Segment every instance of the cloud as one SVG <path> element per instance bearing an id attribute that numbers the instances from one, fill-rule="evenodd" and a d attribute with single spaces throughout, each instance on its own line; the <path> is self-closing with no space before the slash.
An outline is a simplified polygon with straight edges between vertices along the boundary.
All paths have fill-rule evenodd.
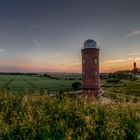
<path id="1" fill-rule="evenodd" d="M 74 47 L 72 48 L 79 48 L 79 46 L 75 44 L 71 45 Z"/>
<path id="2" fill-rule="evenodd" d="M 0 52 L 4 52 L 6 50 L 1 48 L 0 47 Z"/>
<path id="3" fill-rule="evenodd" d="M 43 25 L 39 25 L 33 24 L 30 26 L 35 29 L 46 30 L 48 30 L 48 27 Z"/>
<path id="4" fill-rule="evenodd" d="M 35 46 L 40 47 L 41 45 L 38 41 L 34 40 L 33 43 Z"/>
<path id="5" fill-rule="evenodd" d="M 103 62 L 105 63 L 116 63 L 125 62 L 127 60 L 123 59 L 116 59 L 112 60 L 107 60 Z"/>
<path id="6" fill-rule="evenodd" d="M 21 21 L 17 21 L 19 20 L 15 21 L 12 21 L 11 23 L 16 25 L 19 24 L 23 24 L 25 22 Z"/>
<path id="7" fill-rule="evenodd" d="M 126 37 L 133 37 L 139 35 L 140 35 L 140 30 L 135 30 L 126 35 Z"/>
<path id="8" fill-rule="evenodd" d="M 137 61 L 140 60 L 140 57 L 138 57 L 134 59 Z"/>
<path id="9" fill-rule="evenodd" d="M 130 58 L 118 59 L 112 59 L 103 61 L 103 63 L 108 64 L 121 63 L 131 61 L 139 61 L 140 59 L 140 57 L 134 57 L 136 58 L 128 57 Z"/>
<path id="10" fill-rule="evenodd" d="M 127 59 L 129 60 L 127 61 L 130 61 L 134 59 L 131 57 Z"/>
<path id="11" fill-rule="evenodd" d="M 131 53 L 127 55 L 133 56 L 140 55 L 140 53 Z"/>
<path id="12" fill-rule="evenodd" d="M 127 59 L 129 60 L 140 60 L 140 57 L 138 57 L 140 54 L 140 53 L 132 53 L 127 55 L 132 56 Z"/>

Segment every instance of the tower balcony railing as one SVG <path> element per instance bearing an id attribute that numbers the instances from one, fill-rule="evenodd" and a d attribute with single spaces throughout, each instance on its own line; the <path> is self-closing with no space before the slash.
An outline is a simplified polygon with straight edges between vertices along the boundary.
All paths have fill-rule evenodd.
<path id="1" fill-rule="evenodd" d="M 90 49 L 94 47 L 85 48 L 84 46 L 83 46 L 82 45 L 81 50 L 86 49 Z M 98 46 L 94 49 L 100 49 L 100 46 Z"/>

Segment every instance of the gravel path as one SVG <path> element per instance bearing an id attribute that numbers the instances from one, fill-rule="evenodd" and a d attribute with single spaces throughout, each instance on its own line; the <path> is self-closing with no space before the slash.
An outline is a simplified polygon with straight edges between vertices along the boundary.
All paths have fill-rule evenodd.
<path id="1" fill-rule="evenodd" d="M 109 98 L 105 97 L 102 96 L 102 98 L 101 96 L 99 100 L 101 104 L 109 104 L 116 103 L 114 101 Z"/>

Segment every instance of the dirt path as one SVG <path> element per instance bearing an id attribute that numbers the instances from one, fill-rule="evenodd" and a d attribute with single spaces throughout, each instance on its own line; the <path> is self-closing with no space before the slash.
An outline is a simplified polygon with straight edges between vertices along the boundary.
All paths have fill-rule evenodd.
<path id="1" fill-rule="evenodd" d="M 109 98 L 101 96 L 99 100 L 101 104 L 109 104 L 116 103 L 114 101 Z"/>

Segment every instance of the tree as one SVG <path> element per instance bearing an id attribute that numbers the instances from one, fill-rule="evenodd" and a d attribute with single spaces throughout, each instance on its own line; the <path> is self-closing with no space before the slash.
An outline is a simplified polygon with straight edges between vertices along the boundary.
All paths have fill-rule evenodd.
<path id="1" fill-rule="evenodd" d="M 81 83 L 79 82 L 75 82 L 71 84 L 73 85 L 72 86 L 73 90 L 77 90 L 81 89 Z"/>

